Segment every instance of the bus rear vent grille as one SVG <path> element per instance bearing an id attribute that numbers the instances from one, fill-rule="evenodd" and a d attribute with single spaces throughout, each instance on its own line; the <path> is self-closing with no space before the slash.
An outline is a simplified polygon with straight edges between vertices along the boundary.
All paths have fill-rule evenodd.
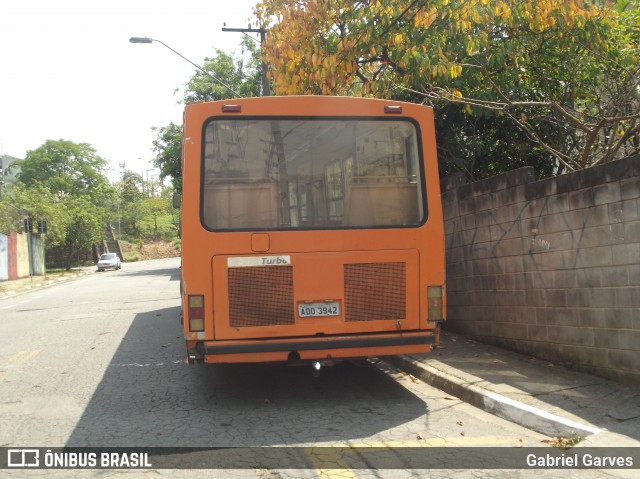
<path id="1" fill-rule="evenodd" d="M 402 262 L 391 262 L 387 263 L 376 263 L 344 264 L 344 297 L 345 321 L 360 321 L 390 319 L 404 319 L 406 314 L 406 265 Z"/>
<path id="2" fill-rule="evenodd" d="M 231 327 L 242 327 L 265 326 L 294 324 L 293 291 L 293 274 L 291 266 L 267 266 L 263 267 L 228 268 L 229 306 L 229 323 Z"/>

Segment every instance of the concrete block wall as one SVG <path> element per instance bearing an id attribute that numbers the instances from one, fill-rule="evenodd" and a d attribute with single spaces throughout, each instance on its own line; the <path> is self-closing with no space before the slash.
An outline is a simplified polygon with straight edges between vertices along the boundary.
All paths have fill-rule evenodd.
<path id="1" fill-rule="evenodd" d="M 531 168 L 523 168 L 473 184 L 461 184 L 460 177 L 443 180 L 443 198 L 447 259 L 447 328 L 539 358 L 563 363 L 610 378 L 640 383 L 640 157 L 633 157 L 586 170 L 536 182 Z"/>

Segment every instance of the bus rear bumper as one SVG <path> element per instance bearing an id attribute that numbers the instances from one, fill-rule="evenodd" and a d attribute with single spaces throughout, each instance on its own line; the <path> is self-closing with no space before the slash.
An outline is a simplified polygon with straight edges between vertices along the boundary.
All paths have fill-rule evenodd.
<path id="1" fill-rule="evenodd" d="M 384 334 L 345 335 L 337 336 L 307 337 L 284 339 L 240 340 L 228 341 L 200 341 L 188 346 L 188 362 L 225 363 L 272 362 L 281 362 L 297 360 L 313 360 L 336 359 L 406 354 L 414 354 L 430 352 L 437 341 L 433 330 L 425 331 Z"/>

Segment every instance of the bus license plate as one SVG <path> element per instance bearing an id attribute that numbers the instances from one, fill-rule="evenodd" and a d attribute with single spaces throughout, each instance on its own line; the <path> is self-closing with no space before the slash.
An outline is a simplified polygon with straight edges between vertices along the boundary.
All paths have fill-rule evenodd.
<path id="1" fill-rule="evenodd" d="M 298 304 L 298 315 L 303 318 L 308 317 L 315 317 L 340 316 L 340 307 L 339 302 L 326 302 L 308 303 Z"/>

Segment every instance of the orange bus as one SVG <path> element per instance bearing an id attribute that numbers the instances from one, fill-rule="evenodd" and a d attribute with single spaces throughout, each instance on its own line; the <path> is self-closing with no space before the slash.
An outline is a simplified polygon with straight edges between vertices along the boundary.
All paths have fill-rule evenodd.
<path id="1" fill-rule="evenodd" d="M 184 114 L 182 226 L 182 271 L 181 290 L 188 363 L 309 362 L 317 369 L 341 359 L 428 352 L 439 340 L 439 327 L 445 316 L 445 271 L 443 223 L 432 108 L 420 105 L 375 99 L 311 96 L 293 96 L 238 99 L 188 104 Z"/>

